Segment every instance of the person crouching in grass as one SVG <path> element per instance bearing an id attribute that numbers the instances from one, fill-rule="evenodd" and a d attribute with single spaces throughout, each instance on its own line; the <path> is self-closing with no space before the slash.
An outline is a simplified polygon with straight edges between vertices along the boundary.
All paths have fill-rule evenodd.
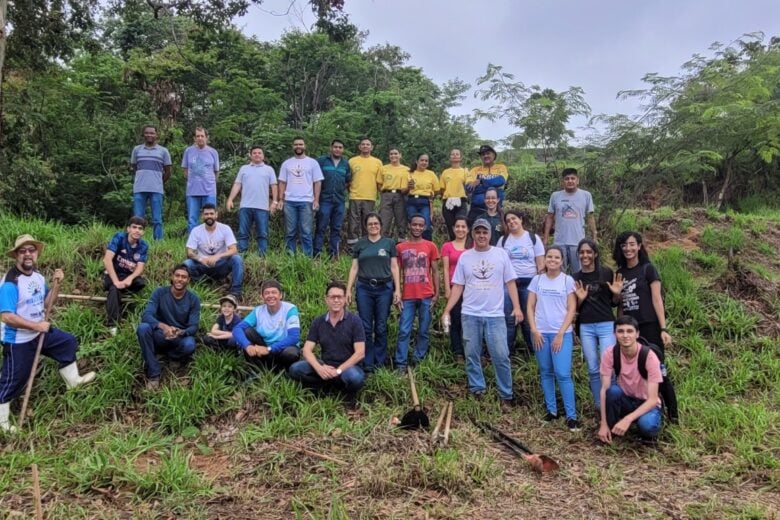
<path id="1" fill-rule="evenodd" d="M 219 299 L 220 308 L 220 312 L 216 322 L 208 333 L 202 337 L 202 342 L 207 346 L 219 350 L 237 350 L 238 345 L 233 337 L 233 328 L 243 320 L 237 310 L 238 304 L 236 299 L 233 295 L 229 294 Z"/>

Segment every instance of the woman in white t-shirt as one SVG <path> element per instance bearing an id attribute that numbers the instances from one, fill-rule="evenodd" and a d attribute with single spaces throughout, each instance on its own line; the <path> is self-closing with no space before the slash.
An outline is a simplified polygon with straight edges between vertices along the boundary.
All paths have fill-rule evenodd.
<path id="1" fill-rule="evenodd" d="M 547 250 L 544 261 L 547 272 L 535 276 L 529 286 L 527 321 L 531 331 L 532 339 L 540 372 L 541 383 L 547 411 L 545 421 L 552 422 L 558 418 L 557 404 L 555 392 L 556 382 L 560 390 L 564 405 L 567 426 L 570 431 L 577 431 L 581 428 L 576 413 L 574 385 L 571 374 L 573 342 L 572 324 L 576 311 L 577 304 L 574 279 L 562 271 L 563 251 L 561 247 L 554 245 Z"/>
<path id="2" fill-rule="evenodd" d="M 544 256 L 545 250 L 543 242 L 539 236 L 525 229 L 525 225 L 528 220 L 528 215 L 512 209 L 504 212 L 503 218 L 505 233 L 497 242 L 497 247 L 501 247 L 507 251 L 517 277 L 515 281 L 522 311 L 527 316 L 528 287 L 533 277 L 544 271 Z M 510 356 L 514 353 L 517 329 L 512 311 L 512 304 L 507 292 L 505 290 L 505 313 L 507 317 L 507 340 Z M 534 352 L 529 326 L 527 320 L 521 323 L 521 329 L 528 355 Z"/>

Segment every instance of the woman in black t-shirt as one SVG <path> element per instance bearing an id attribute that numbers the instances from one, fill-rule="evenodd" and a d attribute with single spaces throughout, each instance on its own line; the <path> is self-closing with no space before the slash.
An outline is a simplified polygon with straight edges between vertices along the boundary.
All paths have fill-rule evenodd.
<path id="1" fill-rule="evenodd" d="M 615 345 L 613 305 L 613 298 L 620 295 L 619 275 L 614 275 L 611 269 L 601 265 L 599 248 L 593 240 L 586 238 L 579 242 L 577 249 L 581 270 L 573 275 L 578 306 L 579 335 L 584 356 L 588 367 L 589 383 L 596 408 L 599 409 L 601 381 L 600 370 L 600 360 L 605 350 L 609 347 Z"/>
<path id="2" fill-rule="evenodd" d="M 619 298 L 615 298 L 619 305 L 619 313 L 634 317 L 639 324 L 640 336 L 649 342 L 657 345 L 663 349 L 672 344 L 672 338 L 666 326 L 666 320 L 661 281 L 657 270 L 650 262 L 647 252 L 643 245 L 641 235 L 633 231 L 628 231 L 618 235 L 613 252 L 613 257 L 618 267 L 617 271 L 622 277 L 622 287 Z"/>

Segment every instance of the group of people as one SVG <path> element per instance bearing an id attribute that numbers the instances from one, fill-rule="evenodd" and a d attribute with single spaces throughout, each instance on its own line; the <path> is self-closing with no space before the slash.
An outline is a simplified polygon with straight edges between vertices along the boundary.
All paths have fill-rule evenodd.
<path id="1" fill-rule="evenodd" d="M 655 438 L 661 426 L 660 404 L 677 408 L 670 396 L 660 396 L 662 357 L 642 349 L 639 337 L 663 349 L 672 342 L 666 323 L 660 279 L 637 232 L 619 235 L 613 253 L 617 273 L 604 266 L 597 240 L 592 196 L 580 187 L 576 169 L 563 170 L 563 189 L 552 194 L 542 237 L 532 232 L 528 214 L 500 208 L 508 174 L 488 144 L 478 149 L 482 164 L 469 172 L 461 167 L 461 152 L 452 150 L 450 167 L 438 178 L 428 167 L 428 156 L 420 155 L 410 169 L 400 164 L 401 152 L 391 148 L 388 166 L 370 155 L 373 147 L 369 139 L 360 140 L 358 157 L 343 159 L 344 143 L 333 140 L 330 154 L 315 160 L 306 156 L 304 139 L 293 140 L 293 156 L 281 165 L 278 180 L 259 147 L 252 148 L 249 164 L 241 167 L 226 204 L 230 210 L 241 193 L 239 240 L 228 226 L 219 222 L 214 191 L 219 156 L 206 145 L 206 131 L 199 128 L 182 162 L 188 179 L 188 222 L 187 259 L 171 271 L 171 285 L 153 290 L 136 331 L 150 391 L 159 388 L 162 369 L 157 355 L 164 352 L 174 365 L 188 362 L 199 342 L 212 347 L 238 351 L 253 365 L 282 370 L 305 385 L 319 390 L 336 389 L 353 404 L 366 376 L 388 364 L 402 373 L 427 357 L 434 305 L 441 295 L 447 300 L 441 317 L 453 355 L 464 363 L 469 394 L 480 400 L 488 390 L 482 368 L 486 356 L 493 365 L 502 411 L 510 410 L 514 402 L 511 363 L 519 328 L 527 353 L 536 355 L 548 422 L 559 419 L 555 386 L 560 390 L 567 428 L 580 430 L 571 375 L 575 324 L 588 368 L 590 389 L 600 420 L 599 437 L 607 443 L 637 422 L 641 436 Z M 299 237 L 305 254 L 320 254 L 329 228 L 328 254 L 338 256 L 341 222 L 348 213 L 348 241 L 353 258 L 346 284 L 332 282 L 325 288 L 326 313 L 312 322 L 301 350 L 301 323 L 297 306 L 284 299 L 281 285 L 268 279 L 261 286 L 262 303 L 243 318 L 238 315 L 243 276 L 242 252 L 248 249 L 249 229 L 256 226 L 259 253 L 267 251 L 268 213 L 278 209 L 285 210 L 286 248 L 293 251 Z M 45 332 L 44 354 L 59 361 L 69 387 L 94 379 L 94 372 L 80 377 L 75 364 L 76 339 L 50 330 L 43 311 L 46 284 L 34 265 L 44 244 L 22 235 L 9 253 L 17 261 L 0 286 L 0 312 L 2 316 L 3 366 L 0 381 L 0 429 L 10 429 L 8 402 L 18 394 L 31 361 L 24 347 Z M 136 192 L 134 214 L 125 230 L 111 237 L 104 256 L 107 319 L 113 335 L 120 320 L 123 294 L 144 288 L 143 270 L 148 257 L 142 203 L 152 200 L 154 238 L 162 237 L 158 192 Z M 230 293 L 220 299 L 220 316 L 208 334 L 198 337 L 201 301 L 187 286 L 202 277 L 230 278 Z M 170 156 L 156 144 L 156 129 L 144 128 L 145 143 L 132 151 L 137 186 L 151 186 L 143 177 L 153 170 L 163 182 L 170 174 Z M 432 199 L 441 193 L 449 240 L 440 249 L 431 240 Z M 393 360 L 389 361 L 388 319 L 394 304 L 401 314 Z M 314 241 L 311 236 L 315 210 L 318 216 Z M 358 314 L 347 311 L 354 298 Z M 400 241 L 390 237 L 394 225 Z"/>

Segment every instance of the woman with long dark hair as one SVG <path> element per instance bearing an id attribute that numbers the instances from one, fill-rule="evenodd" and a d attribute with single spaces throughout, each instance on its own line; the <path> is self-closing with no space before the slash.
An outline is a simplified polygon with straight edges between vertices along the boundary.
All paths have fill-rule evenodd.
<path id="1" fill-rule="evenodd" d="M 491 227 L 491 232 L 490 245 L 495 246 L 503 232 L 503 214 L 499 205 L 499 193 L 497 189 L 491 187 L 486 190 L 484 196 L 484 202 L 486 207 L 486 211 L 477 217 L 487 220 Z"/>
<path id="2" fill-rule="evenodd" d="M 429 156 L 423 153 L 419 155 L 409 168 L 409 191 L 406 200 L 406 208 L 407 222 L 411 221 L 412 216 L 417 215 L 421 215 L 425 218 L 426 227 L 422 237 L 427 240 L 432 240 L 432 203 L 435 196 L 440 190 L 439 180 L 434 172 L 428 169 L 429 161 Z"/>
<path id="3" fill-rule="evenodd" d="M 469 243 L 469 226 L 465 215 L 460 215 L 455 218 L 452 228 L 454 239 L 443 244 L 441 254 L 443 264 L 445 299 L 449 300 L 451 289 L 452 279 L 458 260 L 463 252 L 470 247 Z M 452 354 L 459 360 L 463 360 L 464 356 L 461 314 L 462 296 L 451 310 L 450 345 Z"/>

